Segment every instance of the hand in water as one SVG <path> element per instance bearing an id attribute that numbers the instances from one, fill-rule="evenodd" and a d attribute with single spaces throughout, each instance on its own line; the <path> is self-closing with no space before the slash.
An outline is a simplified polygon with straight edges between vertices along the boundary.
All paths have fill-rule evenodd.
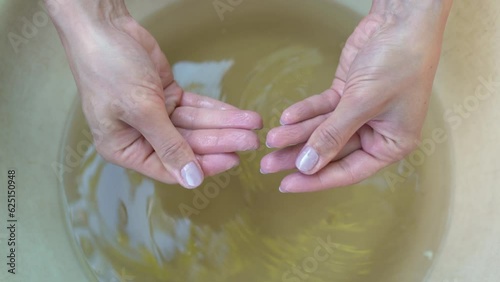
<path id="1" fill-rule="evenodd" d="M 259 145 L 257 135 L 252 131 L 261 127 L 262 123 L 260 116 L 254 112 L 240 110 L 222 102 L 183 91 L 175 81 L 168 61 L 154 38 L 124 11 L 125 15 L 115 16 L 112 21 L 102 20 L 81 20 L 71 28 L 71 19 L 65 21 L 68 25 L 57 24 L 81 96 L 84 112 L 95 140 L 97 150 L 106 160 L 166 183 L 178 183 L 188 188 L 194 188 L 202 183 L 204 176 L 213 175 L 227 170 L 237 165 L 239 160 L 235 152 L 256 149 Z"/>
<path id="2" fill-rule="evenodd" d="M 443 33 L 451 2 L 425 0 L 421 2 L 410 1 L 382 0 L 375 1 L 370 14 L 362 21 L 348 40 L 342 54 L 335 78 L 330 89 L 295 104 L 284 111 L 281 118 L 282 126 L 271 130 L 266 138 L 268 146 L 280 149 L 264 157 L 261 162 L 262 172 L 269 173 L 296 168 L 300 171 L 285 176 L 279 189 L 284 192 L 307 192 L 354 184 L 367 178 L 386 166 L 403 158 L 417 146 L 426 114 L 440 53 Z"/>

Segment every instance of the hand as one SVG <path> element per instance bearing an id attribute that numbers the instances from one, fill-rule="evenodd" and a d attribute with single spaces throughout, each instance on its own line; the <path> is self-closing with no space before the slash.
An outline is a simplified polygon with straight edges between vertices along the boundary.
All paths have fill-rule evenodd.
<path id="1" fill-rule="evenodd" d="M 81 97 L 84 112 L 95 140 L 97 150 L 106 160 L 166 183 L 179 183 L 187 188 L 194 188 L 202 183 L 204 176 L 213 175 L 229 169 L 237 165 L 239 160 L 234 152 L 256 149 L 260 145 L 257 136 L 252 130 L 260 128 L 263 124 L 258 113 L 240 110 L 227 104 L 205 97 L 183 91 L 174 80 L 170 66 L 155 39 L 122 9 L 108 8 L 114 11 L 122 11 L 122 14 L 114 15 L 112 19 L 83 20 L 76 22 L 71 29 L 59 20 L 58 26 Z"/>
<path id="2" fill-rule="evenodd" d="M 285 177 L 280 186 L 281 192 L 307 192 L 354 184 L 367 178 L 386 166 L 403 158 L 415 148 L 418 144 L 440 55 L 443 32 L 452 1 L 421 1 L 381 0 L 375 1 L 370 14 L 362 21 L 348 40 L 345 47 L 331 88 L 320 94 L 313 96 L 293 105 L 284 111 L 281 118 L 282 126 L 271 130 L 266 137 L 268 146 L 281 149 L 264 157 L 260 163 L 263 173 L 272 173 L 297 167 L 299 171 Z"/>

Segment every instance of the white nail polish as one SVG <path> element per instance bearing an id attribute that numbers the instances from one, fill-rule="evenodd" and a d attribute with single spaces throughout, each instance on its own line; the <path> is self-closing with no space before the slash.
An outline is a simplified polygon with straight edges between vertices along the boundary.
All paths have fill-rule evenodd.
<path id="1" fill-rule="evenodd" d="M 308 146 L 308 147 L 304 148 L 298 157 L 296 161 L 296 167 L 302 172 L 308 172 L 312 170 L 316 165 L 319 160 L 319 156 L 317 152 L 312 148 Z"/>
<path id="2" fill-rule="evenodd" d="M 190 188 L 195 188 L 202 184 L 203 178 L 203 177 L 202 173 L 198 167 L 194 162 L 190 162 L 182 168 L 181 173 L 181 175 L 184 181 L 189 187 Z"/>

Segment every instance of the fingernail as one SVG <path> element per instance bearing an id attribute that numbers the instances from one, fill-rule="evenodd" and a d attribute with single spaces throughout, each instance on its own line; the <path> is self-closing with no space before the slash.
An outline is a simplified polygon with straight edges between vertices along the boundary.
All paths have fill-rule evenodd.
<path id="1" fill-rule="evenodd" d="M 273 148 L 268 144 L 267 140 L 266 143 L 265 143 L 267 148 L 271 148 L 269 149 Z"/>
<path id="2" fill-rule="evenodd" d="M 287 124 L 281 119 L 280 118 L 280 124 L 283 126 Z"/>
<path id="3" fill-rule="evenodd" d="M 260 173 L 264 175 L 267 174 L 261 167 L 260 172 Z"/>
<path id="4" fill-rule="evenodd" d="M 288 191 L 284 190 L 280 185 L 279 190 L 281 193 L 288 193 Z"/>
<path id="5" fill-rule="evenodd" d="M 308 147 L 304 148 L 300 154 L 299 155 L 296 161 L 296 167 L 302 172 L 308 172 L 312 170 L 315 166 L 319 160 L 319 156 L 317 152 L 312 148 L 308 146 Z"/>
<path id="6" fill-rule="evenodd" d="M 189 187 L 190 188 L 195 188 L 202 184 L 203 178 L 203 177 L 202 173 L 198 167 L 194 162 L 190 162 L 182 168 L 181 173 L 181 175 L 184 181 Z"/>

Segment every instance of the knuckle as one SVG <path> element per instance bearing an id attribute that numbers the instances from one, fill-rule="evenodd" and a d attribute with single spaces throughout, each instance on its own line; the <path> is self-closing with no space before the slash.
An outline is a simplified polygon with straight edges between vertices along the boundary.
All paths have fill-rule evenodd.
<path id="1" fill-rule="evenodd" d="M 339 162 L 339 166 L 342 171 L 344 171 L 346 178 L 347 185 L 355 184 L 356 183 L 360 181 L 357 177 L 356 177 L 351 165 L 349 165 L 349 163 L 340 161 L 342 162 Z"/>
<path id="2" fill-rule="evenodd" d="M 415 150 L 418 146 L 417 138 L 405 138 L 397 144 L 396 148 L 394 151 L 394 159 L 398 161 L 401 160 L 407 156 Z"/>
<path id="3" fill-rule="evenodd" d="M 157 151 L 157 153 L 162 161 L 165 162 L 174 163 L 181 160 L 184 156 L 184 151 L 186 147 L 185 143 L 181 140 L 169 140 L 171 141 L 167 142 L 160 146 L 159 151 Z"/>
<path id="4" fill-rule="evenodd" d="M 188 142 L 188 144 L 191 144 L 191 142 L 195 142 L 196 141 L 198 137 L 196 133 L 195 135 L 195 132 L 191 130 L 181 129 L 183 128 L 179 128 L 177 129 L 186 142 Z"/>
<path id="5" fill-rule="evenodd" d="M 340 95 L 332 89 L 330 89 L 320 94 L 318 94 L 319 97 L 332 108 L 336 108 L 335 107 L 337 104 L 338 103 L 336 99 Z"/>
<path id="6" fill-rule="evenodd" d="M 116 103 L 120 106 L 115 106 L 119 111 L 123 115 L 132 118 L 139 118 L 151 115 L 155 112 L 154 111 L 165 107 L 164 100 L 154 91 L 156 90 L 146 89 L 142 89 L 133 91 L 130 95 L 122 99 Z"/>
<path id="7" fill-rule="evenodd" d="M 130 113 L 133 117 L 143 117 L 149 115 L 149 112 L 150 114 L 153 108 L 154 110 L 155 104 L 147 100 L 145 100 L 139 103 L 134 103 L 132 106 L 131 104 Z"/>
<path id="8" fill-rule="evenodd" d="M 327 126 L 324 126 L 319 129 L 318 134 L 319 139 L 322 144 L 320 145 L 324 145 L 329 146 L 335 148 L 339 148 L 343 143 L 343 138 L 339 131 L 335 126 L 331 125 Z"/>
<path id="9" fill-rule="evenodd" d="M 170 118 L 172 122 L 175 126 L 191 128 L 195 128 L 196 122 L 200 120 L 199 113 L 196 111 L 183 107 L 179 107 L 174 110 L 170 116 Z"/>

